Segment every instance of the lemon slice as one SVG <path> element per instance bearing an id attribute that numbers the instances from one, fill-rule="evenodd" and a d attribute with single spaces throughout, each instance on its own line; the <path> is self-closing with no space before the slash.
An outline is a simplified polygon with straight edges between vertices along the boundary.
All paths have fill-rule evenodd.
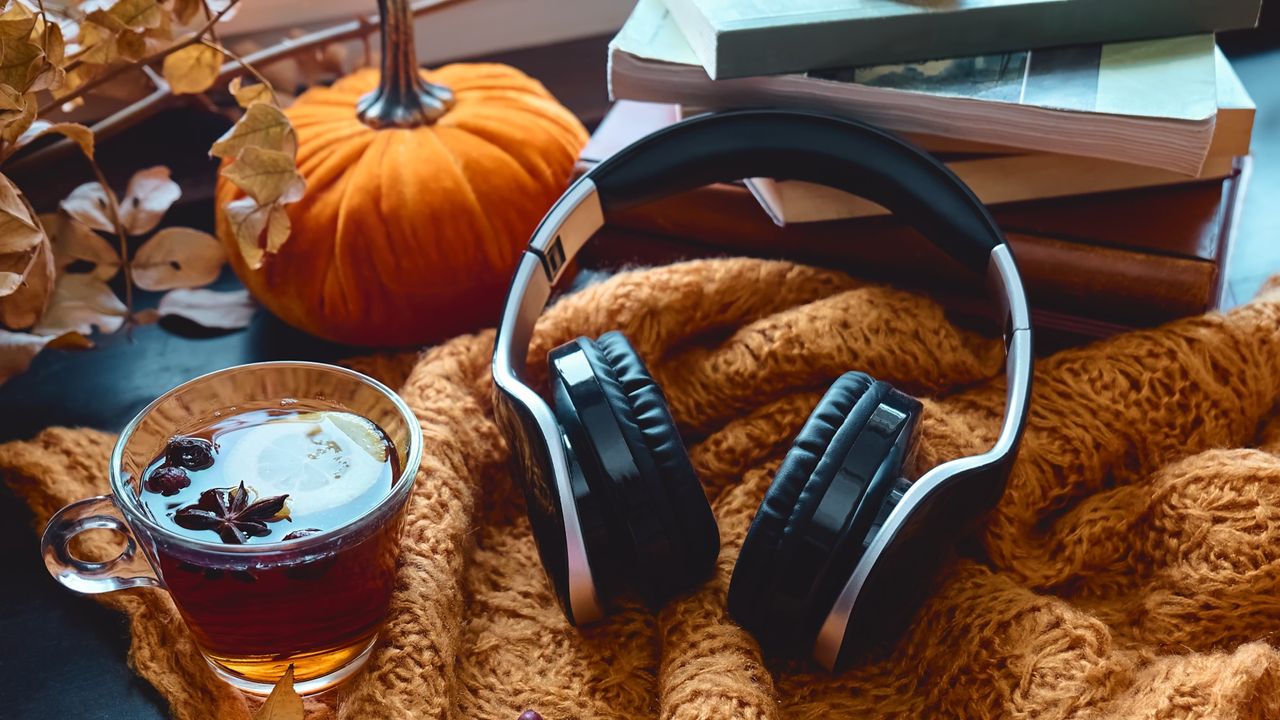
<path id="1" fill-rule="evenodd" d="M 224 471 L 231 480 L 244 483 L 255 490 L 259 497 L 289 494 L 287 506 L 294 517 L 338 507 L 357 499 L 382 477 L 387 451 L 380 432 L 371 422 L 353 414 L 333 411 L 308 413 L 274 419 L 262 424 L 233 431 L 219 440 L 224 449 L 220 461 L 227 463 Z"/>

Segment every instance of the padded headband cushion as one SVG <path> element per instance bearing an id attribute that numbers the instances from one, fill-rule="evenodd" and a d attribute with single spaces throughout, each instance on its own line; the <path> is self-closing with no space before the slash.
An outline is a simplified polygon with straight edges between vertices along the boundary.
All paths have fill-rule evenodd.
<path id="1" fill-rule="evenodd" d="M 777 635 L 771 628 L 783 620 L 764 613 L 764 596 L 768 594 L 770 581 L 776 574 L 775 562 L 786 542 L 797 537 L 856 438 L 876 407 L 887 385 L 875 381 L 865 373 L 849 372 L 838 378 L 819 402 L 801 430 L 773 480 L 748 531 L 735 566 L 728 594 L 728 610 L 740 623 L 764 642 Z M 840 447 L 833 447 L 838 434 Z"/>
<path id="2" fill-rule="evenodd" d="M 974 272 L 985 272 L 991 250 L 1005 239 L 983 204 L 945 165 L 903 140 L 865 124 L 818 113 L 789 110 L 738 110 L 694 117 L 648 135 L 601 162 L 586 176 L 595 184 L 605 211 L 631 206 L 704 185 L 756 177 L 803 180 L 843 190 L 882 205 Z"/>
<path id="3" fill-rule="evenodd" d="M 719 535 L 713 514 L 660 388 L 651 377 L 643 361 L 620 332 L 614 331 L 603 335 L 593 343 L 581 343 L 604 388 L 643 475 L 662 500 L 657 504 L 667 526 L 674 534 L 672 545 L 679 549 L 677 561 L 668 565 L 668 570 L 679 569 L 683 572 L 670 572 L 672 591 L 684 590 L 710 575 L 719 551 Z"/>

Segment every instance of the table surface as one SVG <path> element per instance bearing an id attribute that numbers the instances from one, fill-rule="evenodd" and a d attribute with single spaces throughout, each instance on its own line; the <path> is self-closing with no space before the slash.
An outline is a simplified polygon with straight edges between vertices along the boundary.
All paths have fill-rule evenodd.
<path id="1" fill-rule="evenodd" d="M 64 590 L 48 577 L 41 561 L 29 511 L 5 489 L 0 489 L 0 546 L 7 556 L 8 592 L 0 594 L 0 716 L 8 718 L 160 718 L 166 716 L 164 700 L 126 666 L 127 629 L 124 617 Z M 43 428 L 56 425 L 84 426 L 117 431 L 149 400 L 193 376 L 240 363 L 279 359 L 335 360 L 362 352 L 358 349 L 318 341 L 289 328 L 263 311 L 246 331 L 203 338 L 156 326 L 138 328 L 131 336 L 107 336 L 91 353 L 49 352 L 39 357 L 29 372 L 0 387 L 0 441 L 29 438 Z M 1280 233 L 1280 157 L 1280 46 L 1274 30 L 1228 37 L 1223 44 L 1259 107 L 1254 134 L 1254 172 L 1227 277 L 1234 297 L 1248 299 L 1267 276 L 1280 270 L 1276 241 Z M 584 118 L 598 119 L 607 105 L 604 90 L 604 41 L 593 39 L 559 46 L 555 53 L 520 51 L 499 58 L 544 79 L 553 92 Z M 102 145 L 102 165 L 121 171 L 120 185 L 133 169 L 157 163 L 175 165 L 174 154 L 196 154 L 225 128 L 224 120 L 180 115 L 183 126 L 176 133 L 174 117 L 156 119 Z M 43 211 L 85 177 L 37 178 L 36 182 L 16 178 Z M 207 228 L 210 222 L 207 202 L 176 207 L 166 221 Z M 206 176 L 192 181 L 207 183 L 213 170 L 197 158 L 190 163 Z M 228 272 L 218 283 L 229 288 L 237 284 Z"/>

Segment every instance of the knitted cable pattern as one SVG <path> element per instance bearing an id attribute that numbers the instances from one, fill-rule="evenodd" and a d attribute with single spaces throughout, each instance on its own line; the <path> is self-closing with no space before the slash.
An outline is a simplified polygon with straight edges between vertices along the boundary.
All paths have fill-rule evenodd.
<path id="1" fill-rule="evenodd" d="M 886 659 L 832 677 L 808 662 L 771 660 L 727 617 L 724 599 L 735 557 L 757 506 L 792 438 L 830 381 L 846 369 L 860 369 L 924 398 L 919 458 L 931 464 L 987 448 L 996 436 L 1005 393 L 997 343 L 954 328 L 927 298 L 861 283 L 842 274 L 779 262 L 714 259 L 622 274 L 562 300 L 539 321 L 529 362 L 544 379 L 546 351 L 576 336 L 623 329 L 664 387 L 719 520 L 723 546 L 714 580 L 655 614 L 626 598 L 605 622 L 580 630 L 567 626 L 544 579 L 490 403 L 491 331 L 455 339 L 420 358 L 376 358 L 360 365 L 398 386 L 419 417 L 427 450 L 405 527 L 399 583 L 389 621 L 367 671 L 339 694 L 309 703 L 310 718 L 514 718 L 526 707 L 549 719 L 650 717 L 681 720 L 862 717 L 1091 718 L 1280 718 L 1280 528 L 1280 423 L 1273 421 L 1280 390 L 1280 292 L 1223 315 L 1210 315 L 1060 353 L 1038 363 L 1029 426 L 1006 494 L 973 547 L 947 564 L 936 591 Z M 138 589 L 99 598 L 132 618 L 131 665 L 165 695 L 176 718 L 247 718 L 255 704 L 218 682 L 204 664 L 165 592 Z M 67 501 L 106 491 L 105 471 L 112 435 L 55 427 L 28 441 L 0 446 L 0 474 L 42 522 Z"/>

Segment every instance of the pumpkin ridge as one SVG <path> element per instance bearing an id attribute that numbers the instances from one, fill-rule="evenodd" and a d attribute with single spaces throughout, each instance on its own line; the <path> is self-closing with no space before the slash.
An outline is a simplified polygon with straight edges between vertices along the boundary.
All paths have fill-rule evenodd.
<path id="1" fill-rule="evenodd" d="M 485 212 L 470 179 L 451 146 L 443 141 L 439 134 L 434 132 L 429 134 L 436 145 L 443 150 L 443 155 L 449 159 L 450 163 L 466 192 L 469 203 L 482 221 L 487 232 L 482 244 L 484 253 L 489 262 L 499 265 L 504 262 L 503 258 L 496 255 L 494 237 L 502 239 L 502 234 L 494 227 L 489 213 Z"/>
<path id="2" fill-rule="evenodd" d="M 356 179 L 364 180 L 368 171 L 364 166 L 376 153 L 378 160 L 374 165 L 376 170 L 385 159 L 385 144 L 380 137 L 381 132 L 374 132 L 370 143 L 366 147 L 354 165 L 341 174 L 344 184 L 342 188 L 331 251 L 332 261 L 326 270 L 320 302 L 326 313 L 333 312 L 333 299 L 340 303 L 339 314 L 350 315 L 356 308 L 353 302 L 353 291 L 358 290 L 369 292 L 374 288 L 364 288 L 357 283 L 350 283 L 348 269 L 341 260 L 347 244 L 348 224 L 355 221 L 350 218 L 351 213 L 365 209 L 352 202 L 352 192 L 367 190 Z M 337 289 L 336 295 L 328 290 L 335 285 Z M 374 172 L 373 176 L 380 178 L 380 173 Z"/>

